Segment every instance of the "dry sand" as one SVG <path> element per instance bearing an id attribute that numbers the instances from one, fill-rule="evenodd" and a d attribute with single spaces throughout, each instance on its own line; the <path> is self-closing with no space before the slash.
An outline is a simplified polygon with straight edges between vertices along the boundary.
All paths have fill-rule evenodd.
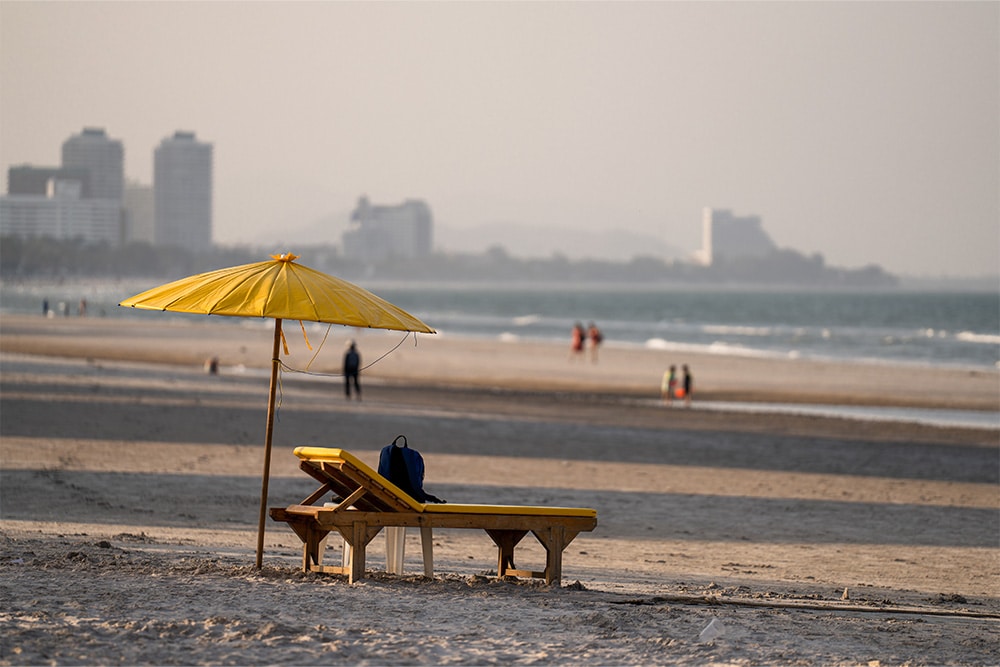
<path id="1" fill-rule="evenodd" d="M 1000 386 L 996 373 L 710 357 L 667 358 L 663 352 L 607 347 L 598 363 L 569 362 L 562 346 L 424 336 L 409 340 L 363 374 L 364 402 L 345 402 L 339 378 L 283 372 L 269 505 L 296 503 L 314 489 L 290 453 L 296 445 L 344 446 L 374 465 L 379 448 L 403 432 L 428 462 L 427 488 L 452 501 L 590 506 L 598 510 L 598 529 L 579 536 L 564 553 L 564 588 L 490 577 L 495 556 L 487 535 L 473 531 L 436 531 L 434 580 L 421 578 L 417 535 L 408 536 L 407 576 L 377 574 L 351 587 L 342 577 L 301 573 L 299 541 L 286 526 L 268 522 L 264 570 L 253 569 L 271 324 L 199 320 L 181 323 L 155 313 L 140 321 L 5 316 L 0 325 L 0 664 L 1000 664 L 1000 434 L 994 429 L 966 429 L 769 414 L 739 414 L 697 409 L 700 402 L 723 399 L 998 409 Z M 309 369 L 335 371 L 346 336 L 357 338 L 367 363 L 393 348 L 403 335 L 336 328 Z M 663 407 L 656 399 L 664 365 L 692 363 L 699 391 L 693 409 Z M 311 361 L 297 323 L 286 323 L 290 367 L 302 369 Z M 541 548 L 525 544 L 517 565 L 540 569 Z M 368 568 L 382 567 L 384 540 L 373 541 Z M 698 634 L 715 618 L 723 634 L 701 642 Z M 222 374 L 207 376 L 201 362 L 217 355 Z M 326 328 L 310 328 L 309 339 L 317 348 Z"/>

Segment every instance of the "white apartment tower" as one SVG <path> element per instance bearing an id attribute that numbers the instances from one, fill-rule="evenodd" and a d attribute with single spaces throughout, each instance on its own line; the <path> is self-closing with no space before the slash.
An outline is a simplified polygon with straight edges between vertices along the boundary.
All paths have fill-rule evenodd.
<path id="1" fill-rule="evenodd" d="M 208 247 L 212 241 L 212 168 L 213 148 L 211 144 L 197 141 L 194 133 L 177 131 L 172 137 L 164 138 L 154 152 L 154 197 L 155 241 L 157 245 L 171 245 L 194 250 Z"/>
<path id="2" fill-rule="evenodd" d="M 103 128 L 84 128 L 82 132 L 67 139 L 62 146 L 62 165 L 64 169 L 85 169 L 88 173 L 88 181 L 83 184 L 81 197 L 88 199 L 107 199 L 121 202 L 123 197 L 124 183 L 124 149 L 121 141 L 110 139 Z"/>
<path id="3" fill-rule="evenodd" d="M 155 211 L 154 194 L 152 186 L 129 180 L 126 184 L 123 197 L 123 205 L 126 217 L 126 228 L 125 238 L 126 242 L 142 242 L 151 244 L 155 243 Z"/>

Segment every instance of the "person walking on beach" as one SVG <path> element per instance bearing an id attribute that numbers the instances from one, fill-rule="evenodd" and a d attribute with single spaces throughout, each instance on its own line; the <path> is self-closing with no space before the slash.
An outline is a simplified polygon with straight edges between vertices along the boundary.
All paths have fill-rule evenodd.
<path id="1" fill-rule="evenodd" d="M 588 328 L 587 334 L 590 342 L 590 346 L 591 362 L 596 363 L 598 359 L 598 348 L 603 340 L 603 335 L 594 322 L 590 322 Z"/>
<path id="2" fill-rule="evenodd" d="M 671 365 L 668 371 L 664 373 L 661 385 L 661 398 L 665 404 L 671 404 L 675 394 L 677 385 L 676 370 L 676 366 Z"/>
<path id="3" fill-rule="evenodd" d="M 357 400 L 361 400 L 361 391 L 359 381 L 359 376 L 361 361 L 359 352 L 357 350 L 355 342 L 351 341 L 348 349 L 344 356 L 343 363 L 343 373 L 345 380 L 345 394 L 348 401 L 351 397 L 351 387 L 352 381 L 354 386 Z"/>
<path id="4" fill-rule="evenodd" d="M 683 372 L 683 387 L 685 406 L 689 407 L 691 405 L 693 386 L 693 377 L 687 364 L 684 364 L 682 368 Z"/>
<path id="5" fill-rule="evenodd" d="M 574 326 L 571 335 L 571 343 L 570 360 L 582 357 L 586 338 L 586 333 L 581 323 L 577 322 Z"/>

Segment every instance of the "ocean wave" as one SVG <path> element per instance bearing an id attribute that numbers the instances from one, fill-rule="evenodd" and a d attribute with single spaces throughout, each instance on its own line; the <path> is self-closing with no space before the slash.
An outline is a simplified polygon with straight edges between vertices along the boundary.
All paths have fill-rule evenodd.
<path id="1" fill-rule="evenodd" d="M 955 338 L 960 341 L 981 344 L 1000 345 L 1000 335 L 986 334 L 979 334 L 972 332 L 964 331 L 956 334 Z"/>
<path id="2" fill-rule="evenodd" d="M 678 353 L 707 354 L 723 356 L 735 356 L 753 358 L 798 358 L 800 354 L 796 351 L 774 351 L 748 347 L 736 344 L 725 343 L 718 341 L 706 344 L 700 343 L 689 343 L 670 341 L 660 338 L 650 338 L 641 345 L 646 349 Z"/>
<path id="3" fill-rule="evenodd" d="M 731 335 L 750 336 L 765 337 L 773 335 L 776 331 L 771 327 L 758 327 L 739 325 L 705 325 L 700 328 L 703 333 L 714 335 Z"/>

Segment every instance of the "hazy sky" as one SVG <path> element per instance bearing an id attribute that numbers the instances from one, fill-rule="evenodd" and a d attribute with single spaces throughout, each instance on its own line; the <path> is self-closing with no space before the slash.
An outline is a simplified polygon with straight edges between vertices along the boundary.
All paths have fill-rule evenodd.
<path id="1" fill-rule="evenodd" d="M 779 246 L 824 254 L 829 264 L 854 267 L 872 263 L 906 274 L 975 275 L 1000 271 L 1000 2 L 778 3 L 736 2 L 481 3 L 1 2 L 0 7 L 0 164 L 58 165 L 62 141 L 86 126 L 102 127 L 125 144 L 127 177 L 151 183 L 153 147 L 179 128 L 215 145 L 215 241 L 227 243 L 259 241 L 352 209 L 359 194 L 387 204 L 418 197 L 427 200 L 439 225 L 461 228 L 502 221 L 590 230 L 617 228 L 649 233 L 690 251 L 700 247 L 700 212 L 706 205 L 759 216 Z"/>

